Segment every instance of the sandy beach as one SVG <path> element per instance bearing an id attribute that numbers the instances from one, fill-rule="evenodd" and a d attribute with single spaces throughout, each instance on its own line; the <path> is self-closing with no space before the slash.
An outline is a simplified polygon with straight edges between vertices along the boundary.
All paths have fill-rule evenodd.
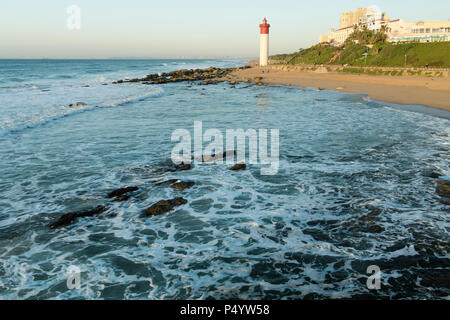
<path id="1" fill-rule="evenodd" d="M 329 90 L 334 90 L 343 92 L 368 94 L 372 99 L 406 105 L 420 105 L 450 111 L 450 77 L 442 77 L 404 76 L 396 77 L 392 76 L 345 74 L 337 72 L 308 72 L 292 70 L 287 71 L 281 70 L 275 66 L 267 67 L 254 67 L 247 69 L 235 71 L 232 75 L 237 81 L 244 81 L 248 79 L 254 82 L 254 78 L 261 77 L 261 83 L 266 84 L 306 87 L 314 87 Z"/>

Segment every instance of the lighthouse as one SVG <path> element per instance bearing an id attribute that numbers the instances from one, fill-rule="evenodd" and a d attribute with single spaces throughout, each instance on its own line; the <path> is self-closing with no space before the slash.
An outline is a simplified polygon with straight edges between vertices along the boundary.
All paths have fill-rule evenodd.
<path id="1" fill-rule="evenodd" d="M 267 23 L 267 19 L 265 17 L 263 21 L 263 22 L 260 26 L 260 66 L 268 66 L 269 50 L 269 32 L 270 24 Z"/>

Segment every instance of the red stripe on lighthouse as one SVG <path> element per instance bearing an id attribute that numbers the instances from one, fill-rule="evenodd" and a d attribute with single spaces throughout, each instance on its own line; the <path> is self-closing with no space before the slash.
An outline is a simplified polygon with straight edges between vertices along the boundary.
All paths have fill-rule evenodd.
<path id="1" fill-rule="evenodd" d="M 269 34 L 269 32 L 270 24 L 267 23 L 267 19 L 265 18 L 264 17 L 263 24 L 260 24 L 260 33 L 263 34 Z"/>

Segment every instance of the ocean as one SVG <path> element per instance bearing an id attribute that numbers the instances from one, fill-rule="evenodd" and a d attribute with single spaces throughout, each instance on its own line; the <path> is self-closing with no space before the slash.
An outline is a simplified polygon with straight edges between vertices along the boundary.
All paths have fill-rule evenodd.
<path id="1" fill-rule="evenodd" d="M 436 176 L 449 174 L 449 119 L 411 111 L 412 107 L 374 101 L 363 95 L 296 87 L 260 86 L 245 83 L 208 85 L 184 82 L 158 85 L 136 83 L 110 84 L 116 80 L 181 69 L 243 66 L 245 60 L 0 60 L 0 299 L 309 299 L 342 298 L 445 299 L 450 297 L 449 208 L 436 193 Z M 279 129 L 279 169 L 276 175 L 261 175 L 260 165 L 249 165 L 245 171 L 231 171 L 226 164 L 195 164 L 190 171 L 165 171 L 174 144 L 170 138 L 175 129 L 193 130 L 194 121 L 202 121 L 203 129 Z M 100 205 L 108 209 L 99 215 L 77 219 L 72 225 L 51 230 L 48 226 L 64 213 L 86 210 Z M 158 200 L 184 197 L 188 203 L 160 216 L 142 218 L 141 212 Z M 139 187 L 128 201 L 114 202 L 106 196 L 110 191 L 125 186 Z M 170 179 L 196 182 L 193 187 L 180 192 L 156 183 Z M 380 288 L 367 286 L 372 274 L 369 270 L 379 270 Z"/>

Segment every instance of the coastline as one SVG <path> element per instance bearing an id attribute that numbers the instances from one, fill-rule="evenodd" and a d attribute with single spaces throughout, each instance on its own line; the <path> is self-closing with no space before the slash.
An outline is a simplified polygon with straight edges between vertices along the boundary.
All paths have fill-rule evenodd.
<path id="1" fill-rule="evenodd" d="M 376 75 L 364 75 L 346 74 L 335 72 L 314 72 L 291 70 L 283 70 L 275 66 L 261 67 L 254 66 L 248 69 L 236 70 L 230 75 L 235 81 L 257 82 L 269 85 L 281 85 L 303 87 L 314 87 L 326 90 L 331 90 L 349 93 L 367 94 L 372 99 L 403 105 L 420 105 L 450 112 L 450 77 L 439 77 L 403 76 L 399 77 Z M 256 77 L 259 81 L 255 81 Z"/>

